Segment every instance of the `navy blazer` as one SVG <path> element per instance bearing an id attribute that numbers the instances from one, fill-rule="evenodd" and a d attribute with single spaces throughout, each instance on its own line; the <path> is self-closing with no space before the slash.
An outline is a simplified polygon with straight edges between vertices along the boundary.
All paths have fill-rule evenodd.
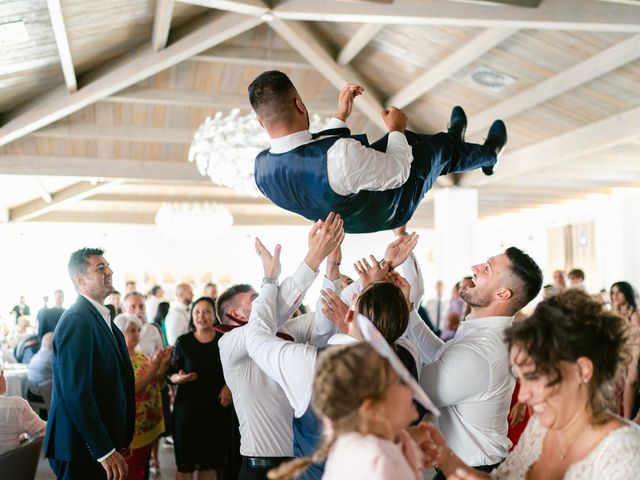
<path id="1" fill-rule="evenodd" d="M 98 311 L 87 299 L 80 295 L 74 305 L 64 312 L 55 330 L 53 344 L 53 389 L 44 447 L 46 457 L 66 461 L 85 460 L 89 457 L 95 461 L 114 449 L 118 450 L 129 446 L 133 437 L 135 417 L 135 394 L 134 375 L 123 334 L 111 321 L 111 331 Z"/>

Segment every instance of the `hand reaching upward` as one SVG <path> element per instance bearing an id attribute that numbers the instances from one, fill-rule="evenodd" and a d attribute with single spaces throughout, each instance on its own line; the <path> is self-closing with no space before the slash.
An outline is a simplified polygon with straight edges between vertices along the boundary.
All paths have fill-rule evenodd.
<path id="1" fill-rule="evenodd" d="M 272 255 L 260 240 L 260 239 L 256 237 L 255 244 L 256 251 L 262 261 L 264 273 L 264 277 L 277 280 L 281 272 L 281 264 L 280 259 L 281 245 L 277 244 Z"/>
<path id="2" fill-rule="evenodd" d="M 335 117 L 344 122 L 345 122 L 350 115 L 351 114 L 355 97 L 361 95 L 364 91 L 363 87 L 354 83 L 349 83 L 340 91 L 338 102 L 338 109 Z"/>
<path id="3" fill-rule="evenodd" d="M 343 302 L 339 295 L 332 290 L 326 289 L 321 291 L 322 312 L 336 327 L 339 332 L 346 334 L 348 333 L 348 324 L 345 320 L 350 306 Z"/>
<path id="4" fill-rule="evenodd" d="M 344 229 L 343 221 L 340 216 L 331 212 L 324 221 L 320 220 L 315 223 L 308 235 L 309 249 L 304 261 L 313 271 L 317 271 L 321 262 L 334 250 L 341 244 L 344 238 Z"/>
<path id="5" fill-rule="evenodd" d="M 354 268 L 358 274 L 362 284 L 363 289 L 364 288 L 373 283 L 381 281 L 385 279 L 390 267 L 390 263 L 385 263 L 384 267 L 381 267 L 379 263 L 373 255 L 370 254 L 371 264 L 364 258 L 363 258 L 354 264 Z"/>
<path id="6" fill-rule="evenodd" d="M 390 268 L 395 268 L 404 263 L 417 244 L 417 241 L 419 237 L 414 231 L 409 235 L 401 236 L 388 245 L 384 256 L 385 262 L 391 264 Z"/>

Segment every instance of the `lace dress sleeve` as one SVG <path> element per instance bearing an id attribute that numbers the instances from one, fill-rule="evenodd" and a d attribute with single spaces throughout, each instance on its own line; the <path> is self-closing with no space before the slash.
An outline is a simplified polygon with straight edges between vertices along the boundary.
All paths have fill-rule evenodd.
<path id="1" fill-rule="evenodd" d="M 605 478 L 609 480 L 626 480 L 637 478 L 640 467 L 640 428 L 634 425 L 629 425 L 617 429 L 608 434 L 591 453 L 582 461 L 573 465 L 567 472 L 565 480 L 575 480 L 587 478 Z"/>

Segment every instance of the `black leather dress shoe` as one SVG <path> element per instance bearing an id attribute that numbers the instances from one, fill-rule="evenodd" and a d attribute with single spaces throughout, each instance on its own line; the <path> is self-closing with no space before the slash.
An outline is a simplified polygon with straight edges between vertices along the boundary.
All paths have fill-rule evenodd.
<path id="1" fill-rule="evenodd" d="M 484 143 L 484 146 L 496 154 L 496 159 L 498 157 L 507 141 L 507 132 L 505 124 L 502 120 L 495 120 L 490 128 L 486 139 Z M 497 170 L 497 160 L 493 166 L 487 167 L 482 167 L 483 174 L 490 176 Z"/>
<path id="2" fill-rule="evenodd" d="M 461 142 L 464 142 L 464 140 L 467 124 L 467 118 L 465 113 L 461 106 L 455 106 L 452 111 L 451 115 L 448 129 L 448 133 L 452 135 Z"/>

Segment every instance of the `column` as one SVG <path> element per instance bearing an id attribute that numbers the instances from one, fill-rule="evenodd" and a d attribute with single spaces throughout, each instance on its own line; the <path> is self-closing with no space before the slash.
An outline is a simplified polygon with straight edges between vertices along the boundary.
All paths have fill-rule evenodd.
<path id="1" fill-rule="evenodd" d="M 476 259 L 475 253 L 475 236 L 478 217 L 478 193 L 476 189 L 452 187 L 433 190 L 434 200 L 434 211 L 435 241 L 434 261 L 438 277 L 444 281 L 446 295 L 448 295 L 450 288 L 463 277 L 471 274 L 470 268 Z"/>

